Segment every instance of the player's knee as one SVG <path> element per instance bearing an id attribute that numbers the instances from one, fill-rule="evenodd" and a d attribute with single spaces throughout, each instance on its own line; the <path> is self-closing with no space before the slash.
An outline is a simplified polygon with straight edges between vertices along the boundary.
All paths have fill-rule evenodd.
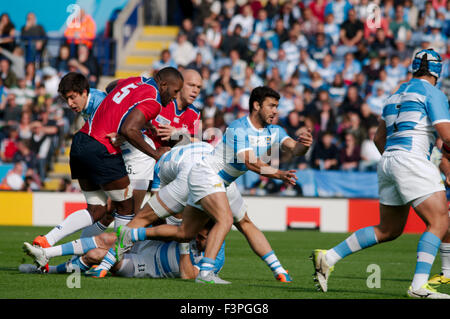
<path id="1" fill-rule="evenodd" d="M 103 248 L 107 249 L 112 248 L 117 238 L 117 236 L 113 233 L 104 233 L 97 236 L 96 240 L 98 248 Z"/>
<path id="2" fill-rule="evenodd" d="M 85 262 L 89 264 L 97 264 L 102 261 L 103 258 L 106 254 L 106 250 L 98 248 L 90 250 L 90 251 L 83 257 Z"/>

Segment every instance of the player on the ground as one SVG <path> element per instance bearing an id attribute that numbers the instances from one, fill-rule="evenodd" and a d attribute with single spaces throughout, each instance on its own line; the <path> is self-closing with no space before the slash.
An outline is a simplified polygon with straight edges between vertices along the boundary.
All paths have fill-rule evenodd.
<path id="1" fill-rule="evenodd" d="M 431 285 L 450 284 L 450 224 L 449 229 L 446 236 L 442 240 L 440 247 L 441 261 L 441 273 L 435 275 L 430 278 L 429 282 Z M 439 167 L 441 171 L 445 177 L 445 183 L 447 187 L 450 187 L 450 149 L 443 143 L 442 150 L 442 156 L 441 161 Z M 450 217 L 450 208 L 449 210 L 449 219 Z"/>
<path id="2" fill-rule="evenodd" d="M 380 209 L 380 221 L 379 225 L 362 228 L 330 250 L 314 250 L 311 257 L 315 268 L 315 279 L 322 291 L 327 291 L 329 276 L 337 262 L 348 255 L 377 244 L 395 239 L 402 234 L 411 205 L 427 227 L 418 244 L 416 269 L 411 285 L 407 291 L 408 296 L 419 298 L 450 298 L 449 295 L 439 293 L 427 283 L 431 268 L 442 239 L 448 231 L 448 211 L 444 185 L 437 167 L 429 161 L 430 153 L 436 139 L 436 132 L 447 146 L 450 146 L 450 124 L 449 105 L 446 96 L 435 86 L 440 74 L 442 66 L 441 56 L 431 49 L 422 50 L 415 55 L 412 65 L 413 79 L 403 85 L 386 100 L 375 140 L 376 145 L 382 156 L 377 168 L 379 185 Z"/>
<path id="3" fill-rule="evenodd" d="M 151 190 L 158 190 L 136 215 L 131 222 L 118 231 L 119 243 L 117 249 L 118 258 L 121 259 L 121 251 L 126 251 L 134 242 L 146 239 L 146 230 L 143 228 L 169 216 L 181 213 L 186 205 L 189 193 L 187 177 L 193 165 L 214 150 L 213 146 L 204 142 L 197 142 L 188 145 L 176 147 L 164 154 L 156 166 L 154 184 Z M 252 249 L 271 269 L 276 279 L 282 282 L 292 282 L 291 278 L 281 264 L 263 233 L 256 227 L 247 215 L 246 206 L 236 184 L 232 183 L 227 188 L 227 196 L 233 216 L 234 225 L 247 239 Z"/>
<path id="4" fill-rule="evenodd" d="M 213 223 L 211 220 L 200 232 L 195 239 L 187 243 L 165 242 L 150 240 L 139 242 L 127 253 L 121 261 L 113 264 L 111 270 L 114 275 L 124 277 L 174 278 L 195 279 L 199 270 L 198 263 L 202 258 L 208 234 Z M 48 263 L 49 259 L 57 256 L 74 255 L 81 256 L 59 265 L 49 267 L 49 273 L 72 273 L 77 268 L 82 272 L 99 263 L 106 256 L 116 241 L 116 235 L 112 233 L 104 233 L 95 237 L 83 238 L 54 247 L 44 248 L 33 246 L 28 243 L 24 243 L 24 249 L 35 261 L 39 265 Z M 225 260 L 225 244 L 222 245 L 214 270 L 217 274 L 222 268 Z M 21 272 L 28 273 L 42 273 L 36 265 L 23 264 L 18 267 Z"/>
<path id="5" fill-rule="evenodd" d="M 309 131 L 302 131 L 297 142 L 288 136 L 284 130 L 279 126 L 271 124 L 276 115 L 280 94 L 267 87 L 258 87 L 252 91 L 249 104 L 251 114 L 233 122 L 226 131 L 221 142 L 215 148 L 214 152 L 193 166 L 188 176 L 189 196 L 187 205 L 183 212 L 183 221 L 181 226 L 164 225 L 148 228 L 145 233 L 148 239 L 170 238 L 179 241 L 191 240 L 205 224 L 210 217 L 216 221 L 209 235 L 205 255 L 201 263 L 201 270 L 195 282 L 204 283 L 230 283 L 221 279 L 212 271 L 216 256 L 225 237 L 233 223 L 233 217 L 227 196 L 226 187 L 249 169 L 267 177 L 280 179 L 289 183 L 294 184 L 297 178 L 294 170 L 284 171 L 272 167 L 263 161 L 264 157 L 271 150 L 272 159 L 275 158 L 276 148 L 272 148 L 273 144 L 278 144 L 285 150 L 291 152 L 295 155 L 304 155 L 313 141 Z M 258 247 L 257 243 L 251 247 Z M 275 259 L 274 264 L 279 262 Z"/>
<path id="6" fill-rule="evenodd" d="M 147 123 L 158 115 L 162 107 L 168 104 L 176 96 L 183 84 L 183 77 L 175 68 L 164 68 L 158 72 L 154 78 L 132 78 L 121 81 L 103 101 L 80 130 L 73 138 L 70 155 L 71 177 L 78 180 L 88 205 L 87 209 L 72 214 L 45 236 L 40 236 L 39 245 L 46 247 L 54 245 L 57 241 L 72 233 L 91 225 L 103 217 L 106 211 L 106 203 L 107 197 L 111 198 L 119 216 L 129 216 L 133 214 L 133 205 L 132 190 L 121 153 L 120 148 L 111 144 L 108 135 L 112 133 L 119 133 L 124 136 L 126 140 L 149 156 L 158 159 L 168 148 L 161 148 L 155 151 L 147 144 L 142 136 L 141 131 Z M 65 97 L 74 90 L 71 81 L 60 83 L 59 91 L 61 95 Z M 125 217 L 122 221 L 116 218 L 116 224 L 129 222 L 130 218 Z"/>

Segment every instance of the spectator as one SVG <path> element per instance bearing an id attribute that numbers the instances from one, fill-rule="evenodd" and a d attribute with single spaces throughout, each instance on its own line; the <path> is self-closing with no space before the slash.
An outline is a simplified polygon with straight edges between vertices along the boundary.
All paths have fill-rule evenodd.
<path id="1" fill-rule="evenodd" d="M 363 141 L 361 148 L 361 160 L 359 168 L 362 171 L 376 171 L 377 164 L 380 160 L 381 156 L 374 142 L 374 138 L 377 130 L 377 126 L 371 126 L 368 131 L 368 138 Z"/>
<path id="2" fill-rule="evenodd" d="M 17 127 L 15 126 L 10 126 L 7 130 L 7 137 L 2 140 L 0 144 L 0 158 L 2 162 L 6 163 L 10 163 L 12 162 L 15 155 L 18 150 L 19 132 Z"/>
<path id="3" fill-rule="evenodd" d="M 10 52 L 14 50 L 16 43 L 14 36 L 15 38 L 15 32 L 16 30 L 14 25 L 11 21 L 10 17 L 7 13 L 3 13 L 0 17 L 0 48 L 4 49 Z"/>
<path id="4" fill-rule="evenodd" d="M 368 103 L 363 103 L 361 106 L 361 125 L 367 132 L 371 126 L 378 126 L 378 123 L 381 116 L 380 115 L 373 112 L 372 111 Z"/>
<path id="5" fill-rule="evenodd" d="M 24 184 L 24 177 L 23 179 L 24 172 L 24 168 L 22 163 L 20 162 L 16 162 L 18 163 L 15 163 L 13 168 L 9 171 L 3 180 L 0 186 L 1 189 L 17 191 L 23 190 Z"/>
<path id="6" fill-rule="evenodd" d="M 7 59 L 9 60 L 11 64 L 10 67 L 12 72 L 19 78 L 24 78 L 25 76 L 25 60 L 24 53 L 22 47 L 18 46 L 17 46 L 12 50 L 14 51 L 10 52 L 0 47 L 0 56 L 2 55 Z"/>
<path id="7" fill-rule="evenodd" d="M 228 35 L 232 35 L 236 26 L 239 25 L 242 27 L 242 32 L 239 34 L 244 38 L 249 38 L 253 31 L 254 21 L 253 12 L 251 7 L 249 4 L 245 4 L 242 8 L 242 13 L 236 14 L 238 15 L 233 16 L 227 29 L 227 33 Z"/>
<path id="8" fill-rule="evenodd" d="M 335 22 L 334 15 L 330 13 L 326 15 L 324 29 L 324 33 L 332 40 L 332 44 L 334 45 L 338 45 L 340 37 L 340 30 L 339 25 Z"/>
<path id="9" fill-rule="evenodd" d="M 326 101 L 321 102 L 316 116 L 317 122 L 319 126 L 319 131 L 322 132 L 328 131 L 329 132 L 335 132 L 337 128 L 337 124 L 335 115 L 333 110 L 328 100 L 324 100 Z"/>
<path id="10" fill-rule="evenodd" d="M 335 105 L 339 105 L 343 102 L 345 97 L 347 93 L 347 88 L 345 85 L 342 74 L 342 73 L 337 72 L 335 76 L 333 81 L 329 89 L 331 99 L 332 99 Z"/>
<path id="11" fill-rule="evenodd" d="M 214 63 L 214 53 L 210 46 L 208 45 L 206 40 L 206 36 L 202 33 L 197 36 L 195 49 L 197 54 L 201 54 L 203 63 L 209 67 L 212 67 Z"/>
<path id="12" fill-rule="evenodd" d="M 326 5 L 324 13 L 325 15 L 326 16 L 330 14 L 334 15 L 335 22 L 339 25 L 343 23 L 343 22 L 347 20 L 349 11 L 352 7 L 352 6 L 348 0 L 334 0 L 336 1 L 331 1 Z"/>
<path id="13" fill-rule="evenodd" d="M 220 24 L 218 21 L 213 21 L 204 29 L 206 29 L 205 33 L 206 41 L 209 46 L 215 50 L 219 49 L 222 43 L 223 37 Z"/>
<path id="14" fill-rule="evenodd" d="M 25 168 L 28 169 L 37 170 L 38 168 L 38 163 L 37 159 L 36 154 L 33 153 L 28 146 L 27 143 L 22 140 L 18 140 L 17 145 L 17 150 L 12 159 L 12 162 L 17 163 L 17 162 L 21 162 L 23 163 Z"/>
<path id="15" fill-rule="evenodd" d="M 325 22 L 325 8 L 327 4 L 328 1 L 326 0 L 319 0 L 315 1 L 311 1 L 309 5 L 309 9 L 310 8 L 312 13 L 319 22 Z"/>
<path id="16" fill-rule="evenodd" d="M 12 93 L 16 96 L 16 104 L 22 108 L 25 104 L 31 104 L 35 96 L 35 92 L 32 88 L 28 87 L 27 88 L 27 83 L 25 78 L 20 78 L 22 79 L 18 79 L 18 86 L 16 87 L 11 88 L 10 91 Z"/>
<path id="17" fill-rule="evenodd" d="M 157 72 L 161 69 L 167 67 L 172 67 L 177 68 L 177 64 L 176 63 L 172 58 L 170 50 L 166 49 L 165 49 L 163 50 L 162 50 L 160 55 L 160 59 L 154 62 L 152 65 L 153 72 Z"/>
<path id="18" fill-rule="evenodd" d="M 406 79 L 407 73 L 407 68 L 400 63 L 400 58 L 396 55 L 395 54 L 390 56 L 390 64 L 385 67 L 387 78 L 387 80 L 392 88 L 396 86 L 400 82 Z"/>
<path id="19" fill-rule="evenodd" d="M 245 69 L 245 76 L 243 81 L 242 86 L 246 92 L 251 92 L 254 88 L 265 85 L 264 84 L 263 79 L 256 74 L 251 66 L 247 65 Z"/>
<path id="20" fill-rule="evenodd" d="M 348 17 L 345 21 L 340 28 L 340 41 L 343 45 L 346 52 L 355 51 L 358 44 L 363 38 L 364 34 L 364 26 L 362 22 L 357 18 L 356 12 L 353 8 L 347 11 Z"/>
<path id="21" fill-rule="evenodd" d="M 221 85 L 225 91 L 229 96 L 233 95 L 234 88 L 237 86 L 237 82 L 232 78 L 231 67 L 230 65 L 226 65 L 221 68 L 220 73 L 220 77 L 216 80 L 214 84 L 214 88 L 218 86 L 219 85 Z"/>
<path id="22" fill-rule="evenodd" d="M 7 100 L 5 108 L 3 112 L 3 120 L 9 125 L 18 125 L 20 121 L 22 112 L 22 107 L 18 105 L 16 101 L 16 97 L 14 93 L 10 92 L 7 97 Z"/>
<path id="23" fill-rule="evenodd" d="M 43 125 L 40 121 L 34 121 L 32 127 L 32 134 L 30 144 L 30 150 L 37 155 L 38 166 L 38 170 L 37 170 L 41 180 L 45 180 L 47 172 L 48 162 L 48 158 L 50 154 L 52 143 L 50 136 L 47 134 Z"/>
<path id="24" fill-rule="evenodd" d="M 360 147 L 361 146 L 357 145 L 355 136 L 351 133 L 345 133 L 344 147 L 340 150 L 340 161 L 341 169 L 347 171 L 354 171 L 358 169 L 359 163 L 361 159 L 360 152 Z"/>
<path id="25" fill-rule="evenodd" d="M 97 26 L 94 19 L 90 15 L 86 13 L 84 9 L 80 9 L 78 14 L 74 17 L 72 21 L 67 21 L 67 27 L 64 32 L 64 36 L 68 44 L 75 45 L 84 44 L 90 49 L 92 48 L 95 39 Z"/>
<path id="26" fill-rule="evenodd" d="M 195 52 L 194 47 L 187 39 L 187 35 L 182 32 L 180 32 L 177 37 L 177 41 L 171 44 L 169 48 L 170 51 L 175 63 L 179 66 L 183 66 L 185 67 L 194 60 L 195 56 Z"/>
<path id="27" fill-rule="evenodd" d="M 67 192 L 71 193 L 75 192 L 79 192 L 77 188 L 75 187 L 70 179 L 66 177 L 62 178 L 61 177 L 60 183 L 58 189 L 59 192 Z"/>
<path id="28" fill-rule="evenodd" d="M 361 72 L 361 64 L 354 57 L 353 53 L 349 52 L 345 54 L 343 67 L 340 71 L 343 76 L 344 82 L 347 86 L 351 85 L 355 82 L 355 78 L 357 74 Z"/>
<path id="29" fill-rule="evenodd" d="M 196 44 L 197 32 L 196 32 L 193 24 L 191 19 L 189 18 L 184 18 L 181 24 L 181 31 L 187 36 L 187 40 L 193 45 L 195 45 Z"/>
<path id="30" fill-rule="evenodd" d="M 5 87 L 9 88 L 13 87 L 17 85 L 17 76 L 11 68 L 11 62 L 9 59 L 5 58 L 1 58 L 0 63 L 0 75 L 3 83 Z"/>
<path id="31" fill-rule="evenodd" d="M 21 119 L 18 127 L 19 129 L 19 137 L 21 141 L 28 141 L 31 139 L 32 133 L 32 129 L 31 131 L 32 125 L 31 126 L 32 120 L 32 115 L 31 111 L 25 112 L 27 111 L 23 111 L 21 114 Z"/>
<path id="32" fill-rule="evenodd" d="M 403 41 L 408 42 L 410 41 L 412 35 L 411 28 L 408 22 L 409 21 L 405 19 L 404 7 L 401 5 L 397 5 L 396 9 L 395 10 L 395 18 L 394 20 L 390 22 L 389 27 L 393 35 L 394 39 Z"/>
<path id="33" fill-rule="evenodd" d="M 320 64 L 322 64 L 325 57 L 325 56 L 330 55 L 331 57 L 332 53 L 332 52 L 329 46 L 326 42 L 326 35 L 323 33 L 318 33 L 317 35 L 316 33 L 315 43 L 309 48 L 308 52 L 312 59 L 316 61 Z"/>
<path id="34" fill-rule="evenodd" d="M 57 72 L 59 77 L 63 77 L 65 74 L 69 72 L 69 61 L 71 60 L 70 55 L 70 49 L 69 45 L 65 44 L 62 44 L 59 49 L 59 51 L 58 55 L 53 61 L 52 66 Z"/>
<path id="35" fill-rule="evenodd" d="M 42 186 L 42 183 L 38 175 L 34 169 L 28 168 L 25 173 L 24 182 L 23 186 L 21 190 L 23 191 L 30 192 L 40 190 Z"/>
<path id="36" fill-rule="evenodd" d="M 247 63 L 243 60 L 241 58 L 238 51 L 233 49 L 230 53 L 231 67 L 231 76 L 234 81 L 236 81 L 237 85 L 242 86 L 244 82 L 245 76 L 245 70 L 247 66 Z"/>
<path id="37" fill-rule="evenodd" d="M 25 58 L 27 63 L 30 62 L 37 63 L 41 68 L 43 64 L 43 55 L 45 47 L 47 42 L 45 28 L 44 30 L 43 26 L 37 23 L 36 15 L 32 12 L 27 14 L 25 25 L 22 27 L 21 34 L 21 39 L 24 43 L 25 49 Z"/>
<path id="38" fill-rule="evenodd" d="M 339 107 L 338 115 L 341 115 L 350 112 L 354 112 L 358 114 L 360 114 L 360 108 L 363 102 L 364 102 L 362 98 L 358 92 L 358 88 L 354 85 L 350 85 L 352 86 L 349 86 L 345 97 L 343 101 Z"/>
<path id="39" fill-rule="evenodd" d="M 36 68 L 35 63 L 31 62 L 30 62 L 26 64 L 25 71 L 25 78 L 26 86 L 33 89 L 34 90 L 37 86 L 38 83 L 39 85 L 40 80 L 36 73 Z"/>
<path id="40" fill-rule="evenodd" d="M 315 169 L 326 170 L 337 170 L 339 167 L 339 151 L 337 147 L 333 141 L 335 137 L 332 132 L 326 131 L 321 134 L 319 141 L 314 144 L 311 156 L 311 167 Z"/>
<path id="41" fill-rule="evenodd" d="M 98 63 L 95 57 L 91 53 L 88 47 L 83 44 L 79 44 L 77 50 L 77 58 L 69 60 L 69 70 L 72 71 L 82 73 L 89 81 L 90 87 L 96 88 L 98 84 L 100 73 L 100 68 Z"/>

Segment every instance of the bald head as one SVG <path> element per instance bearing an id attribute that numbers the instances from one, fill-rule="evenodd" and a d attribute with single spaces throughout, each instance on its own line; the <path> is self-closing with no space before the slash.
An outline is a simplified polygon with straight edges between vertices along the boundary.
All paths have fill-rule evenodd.
<path id="1" fill-rule="evenodd" d="M 203 85 L 203 81 L 200 73 L 193 69 L 185 69 L 182 73 L 184 80 L 184 84 L 182 90 L 181 90 L 177 99 L 178 105 L 184 109 L 186 107 L 194 102 L 200 93 Z"/>

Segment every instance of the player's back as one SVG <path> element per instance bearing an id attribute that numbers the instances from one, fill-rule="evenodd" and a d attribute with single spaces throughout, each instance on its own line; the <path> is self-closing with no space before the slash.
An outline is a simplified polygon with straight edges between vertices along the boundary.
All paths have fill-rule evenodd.
<path id="1" fill-rule="evenodd" d="M 107 134 L 115 132 L 119 133 L 120 129 L 126 118 L 135 107 L 139 108 L 144 114 L 147 120 L 154 119 L 161 109 L 161 101 L 157 85 L 153 78 L 132 77 L 127 79 L 120 80 L 115 87 L 106 97 L 91 117 L 91 121 L 85 123 L 80 131 L 91 136 L 104 145 L 111 154 L 120 153 L 120 148 L 115 148 L 109 141 Z"/>
<path id="2" fill-rule="evenodd" d="M 447 98 L 441 91 L 429 83 L 428 81 L 414 78 L 410 81 L 401 85 L 397 91 L 386 100 L 383 110 L 382 117 L 386 124 L 386 139 L 385 152 L 397 150 L 405 151 L 410 153 L 429 158 L 436 138 L 436 132 L 433 125 L 441 121 L 449 118 L 449 110 Z"/>
<path id="3" fill-rule="evenodd" d="M 214 148 L 211 144 L 204 142 L 195 142 L 190 144 L 174 147 L 168 152 L 164 154 L 158 162 L 155 169 L 155 174 L 166 184 L 174 180 L 182 169 L 187 170 L 212 152 Z"/>

